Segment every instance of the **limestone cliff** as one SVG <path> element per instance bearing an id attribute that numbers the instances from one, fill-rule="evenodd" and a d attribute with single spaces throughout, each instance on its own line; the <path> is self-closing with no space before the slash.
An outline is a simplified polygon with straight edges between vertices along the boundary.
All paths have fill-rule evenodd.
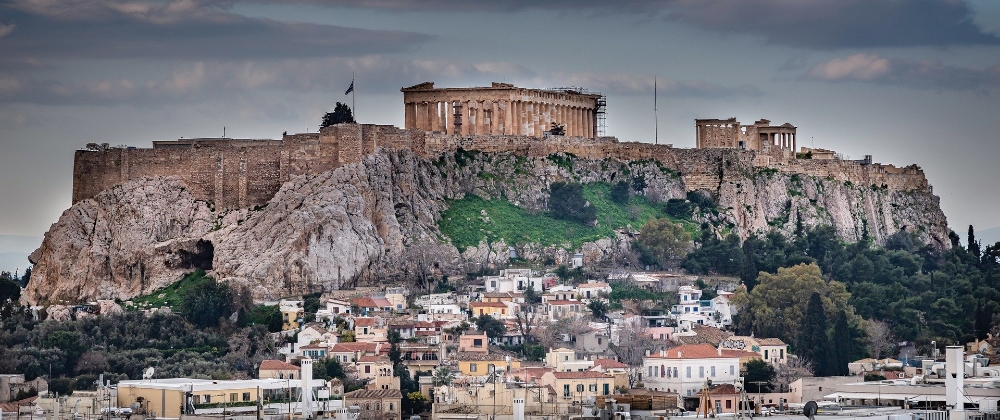
<path id="1" fill-rule="evenodd" d="M 721 231 L 732 231 L 743 237 L 774 228 L 789 233 L 798 225 L 832 224 L 844 240 L 858 240 L 865 232 L 877 242 L 902 229 L 915 232 L 923 241 L 947 248 L 947 223 L 929 186 L 901 188 L 878 183 L 881 178 L 850 177 L 856 181 L 839 180 L 836 172 L 823 176 L 827 162 L 799 163 L 782 168 L 763 167 L 751 152 L 676 149 L 671 159 L 643 160 L 592 159 L 564 154 L 502 152 L 484 153 L 459 149 L 432 155 L 385 149 L 364 156 L 359 162 L 315 174 L 295 175 L 264 206 L 232 211 L 214 210 L 208 203 L 194 199 L 181 179 L 159 177 L 136 179 L 74 204 L 48 232 L 42 245 L 30 258 L 36 265 L 24 300 L 31 303 L 108 298 L 125 299 L 155 291 L 197 268 L 209 269 L 215 277 L 249 285 L 260 300 L 359 283 L 374 283 L 415 270 L 420 257 L 411 250 L 431 245 L 444 271 L 453 273 L 507 259 L 507 243 L 502 241 L 459 250 L 450 245 L 437 226 L 449 200 L 473 194 L 489 199 L 504 199 L 530 211 L 542 211 L 548 202 L 547 188 L 554 181 L 571 180 L 584 183 L 645 179 L 645 197 L 658 201 L 684 197 L 688 190 L 705 188 L 718 204 L 718 216 L 709 216 Z M 563 263 L 576 251 L 582 251 L 588 263 L 619 261 L 627 254 L 634 232 L 624 228 L 612 236 L 572 249 L 560 245 L 517 244 L 520 256 L 533 260 L 552 259 Z"/>

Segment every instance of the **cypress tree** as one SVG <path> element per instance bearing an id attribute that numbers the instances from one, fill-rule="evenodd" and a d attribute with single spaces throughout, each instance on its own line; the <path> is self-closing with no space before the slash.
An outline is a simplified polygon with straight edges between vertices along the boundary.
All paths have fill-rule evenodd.
<path id="1" fill-rule="evenodd" d="M 755 257 L 755 252 L 752 239 L 748 238 L 743 244 L 742 248 L 744 260 L 744 263 L 741 272 L 741 281 L 745 286 L 749 294 L 757 284 L 758 270 L 756 266 Z"/>
<path id="2" fill-rule="evenodd" d="M 977 263 L 981 255 L 980 248 L 980 244 L 976 240 L 974 230 L 974 228 L 971 224 L 968 229 L 968 244 L 967 249 L 970 254 L 976 258 Z"/>
<path id="3" fill-rule="evenodd" d="M 807 306 L 806 314 L 803 319 L 799 334 L 797 347 L 800 357 L 812 364 L 815 376 L 830 376 L 830 341 L 827 335 L 827 320 L 819 293 L 814 292 L 811 296 Z"/>
<path id="4" fill-rule="evenodd" d="M 830 373 L 834 375 L 843 376 L 849 374 L 848 364 L 851 362 L 851 357 L 856 344 L 851 332 L 846 312 L 841 310 L 837 316 L 836 322 L 834 328 L 831 344 L 837 346 L 838 351 L 833 352 L 831 359 L 833 363 L 830 367 Z"/>

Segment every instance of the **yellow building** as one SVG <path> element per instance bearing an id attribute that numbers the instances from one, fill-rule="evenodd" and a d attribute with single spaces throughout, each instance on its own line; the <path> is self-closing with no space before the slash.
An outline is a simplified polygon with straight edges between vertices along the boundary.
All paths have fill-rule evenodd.
<path id="1" fill-rule="evenodd" d="M 479 317 L 485 315 L 489 315 L 493 318 L 498 319 L 504 319 L 511 315 L 507 304 L 500 302 L 472 302 L 468 304 L 473 317 Z"/>
<path id="2" fill-rule="evenodd" d="M 205 405 L 224 404 L 244 404 L 260 400 L 265 401 L 289 393 L 297 393 L 302 384 L 302 380 L 259 379 L 251 380 L 211 380 L 184 378 L 123 381 L 118 383 L 118 407 L 128 407 L 138 402 L 148 417 L 159 417 L 178 418 L 183 414 L 193 414 L 192 410 L 196 410 Z M 325 381 L 318 379 L 310 380 L 310 386 L 315 389 L 325 387 Z M 185 402 L 185 394 L 190 394 L 190 400 Z"/>
<path id="3" fill-rule="evenodd" d="M 553 387 L 556 391 L 558 399 L 583 402 L 586 397 L 598 397 L 612 394 L 614 390 L 614 377 L 600 372 L 588 371 L 582 372 L 548 372 L 542 375 L 542 383 Z"/>
<path id="4" fill-rule="evenodd" d="M 471 353 L 458 353 L 456 359 L 459 365 L 459 370 L 463 376 L 487 376 L 496 369 L 505 370 L 520 369 L 521 365 L 521 361 L 517 359 L 512 359 L 508 362 L 506 356 L 493 354 Z"/>
<path id="5" fill-rule="evenodd" d="M 304 317 L 303 301 L 299 300 L 281 300 L 279 303 L 279 311 L 281 312 L 282 320 L 282 330 L 284 331 L 296 329 L 299 327 L 301 319 Z"/>

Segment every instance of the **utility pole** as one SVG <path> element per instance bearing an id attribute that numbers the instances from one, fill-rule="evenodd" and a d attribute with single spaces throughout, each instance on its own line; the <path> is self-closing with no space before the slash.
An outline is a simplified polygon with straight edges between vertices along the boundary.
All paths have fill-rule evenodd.
<path id="1" fill-rule="evenodd" d="M 654 144 L 658 144 L 658 118 L 657 95 L 657 78 L 658 77 L 654 76 L 654 134 Z"/>

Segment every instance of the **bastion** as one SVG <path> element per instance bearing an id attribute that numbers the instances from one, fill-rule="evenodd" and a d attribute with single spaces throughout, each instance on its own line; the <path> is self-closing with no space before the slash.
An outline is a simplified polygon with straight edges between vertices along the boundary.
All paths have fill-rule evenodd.
<path id="1" fill-rule="evenodd" d="M 213 204 L 216 209 L 247 208 L 266 204 L 291 177 L 322 172 L 355 163 L 380 150 L 408 150 L 428 160 L 460 149 L 538 157 L 564 153 L 587 159 L 612 159 L 622 161 L 653 160 L 680 174 L 688 190 L 718 191 L 727 180 L 726 169 L 732 166 L 766 168 L 899 191 L 931 189 L 921 169 L 915 165 L 900 168 L 871 162 L 870 156 L 860 161 L 840 159 L 829 150 L 814 149 L 795 155 L 796 128 L 790 124 L 773 126 L 764 118 L 747 127 L 735 120 L 696 119 L 696 149 L 685 149 L 639 142 L 621 142 L 613 137 L 599 136 L 599 118 L 604 106 L 603 96 L 570 89 L 541 90 L 520 88 L 499 82 L 484 88 L 436 88 L 429 82 L 403 88 L 406 128 L 367 124 L 340 124 L 321 129 L 319 133 L 286 134 L 279 140 L 263 139 L 203 138 L 153 142 L 152 148 L 116 147 L 92 143 L 74 154 L 73 203 L 93 197 L 100 192 L 133 179 L 157 176 L 176 176 L 183 179 L 194 196 Z M 550 135 L 549 130 L 557 123 L 565 126 L 566 135 Z"/>

